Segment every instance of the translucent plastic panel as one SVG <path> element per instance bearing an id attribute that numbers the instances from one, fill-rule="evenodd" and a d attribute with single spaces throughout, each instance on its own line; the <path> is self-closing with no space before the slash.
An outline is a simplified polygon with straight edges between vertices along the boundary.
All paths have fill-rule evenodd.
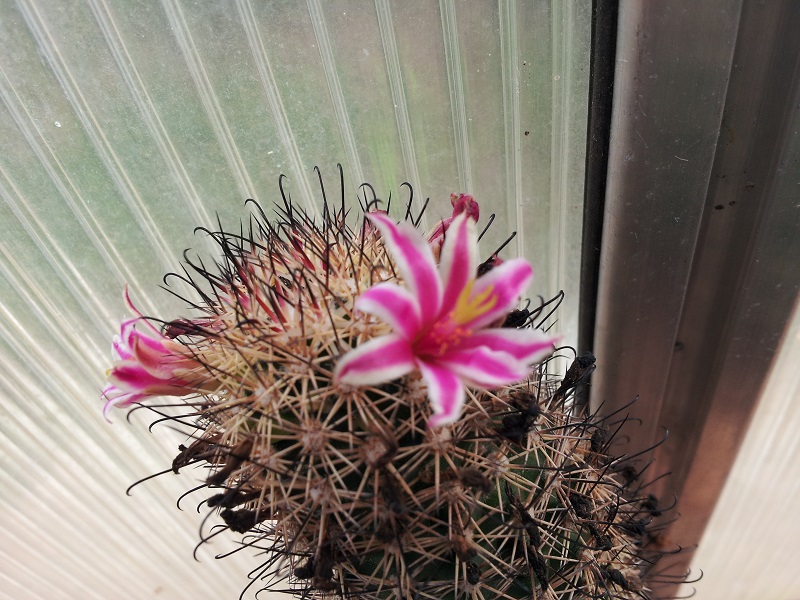
<path id="1" fill-rule="evenodd" d="M 314 214 L 322 202 L 314 166 L 319 166 L 330 191 L 338 186 L 337 162 L 343 165 L 349 203 L 356 207 L 358 184 L 371 181 L 381 198 L 404 199 L 403 181 L 414 184 L 417 207 L 430 196 L 424 227 L 450 214 L 450 192 L 472 192 L 482 205 L 482 224 L 497 216 L 482 245 L 486 256 L 516 230 L 517 234 L 502 256 L 526 255 L 538 272 L 532 295 L 568 294 L 557 325 L 569 342 L 575 340 L 591 7 L 590 1 L 412 2 L 333 0 L 252 2 L 85 0 L 1 0 L 0 11 L 0 317 L 0 532 L 7 541 L 0 553 L 0 598 L 235 598 L 246 582 L 246 571 L 264 559 L 247 557 L 214 561 L 209 557 L 228 548 L 215 541 L 198 564 L 191 557 L 201 519 L 190 496 L 181 514 L 173 501 L 202 477 L 167 475 L 124 495 L 130 482 L 168 467 L 180 438 L 165 428 L 150 436 L 142 418 L 130 427 L 120 414 L 110 426 L 100 416 L 99 394 L 110 359 L 110 339 L 125 312 L 120 293 L 126 282 L 145 313 L 174 317 L 186 308 L 159 287 L 164 273 L 179 270 L 182 250 L 190 247 L 212 262 L 214 248 L 194 227 L 235 226 L 249 215 L 243 200 L 257 198 L 268 211 L 278 198 L 277 177 L 284 172 L 293 200 Z"/>

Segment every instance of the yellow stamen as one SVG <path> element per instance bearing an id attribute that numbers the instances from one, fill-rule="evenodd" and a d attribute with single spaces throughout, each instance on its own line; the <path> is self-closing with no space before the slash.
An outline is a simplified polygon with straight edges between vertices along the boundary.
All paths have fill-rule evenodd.
<path id="1" fill-rule="evenodd" d="M 497 297 L 493 295 L 493 286 L 489 286 L 478 295 L 472 297 L 472 289 L 476 280 L 471 280 L 464 288 L 458 298 L 454 309 L 451 314 L 452 321 L 455 323 L 466 323 L 471 321 L 484 314 L 493 308 L 497 302 Z"/>

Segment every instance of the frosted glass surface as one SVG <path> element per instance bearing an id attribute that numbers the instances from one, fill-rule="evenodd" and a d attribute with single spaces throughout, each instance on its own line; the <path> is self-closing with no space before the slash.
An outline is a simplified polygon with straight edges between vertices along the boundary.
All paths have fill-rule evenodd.
<path id="1" fill-rule="evenodd" d="M 484 224 L 492 211 L 497 217 L 482 245 L 486 256 L 513 231 L 519 232 L 502 256 L 527 256 L 538 274 L 530 294 L 550 297 L 563 288 L 568 296 L 555 329 L 575 340 L 587 101 L 591 1 L 416 2 L 333 0 L 254 2 L 71 0 L 1 0 L 0 7 L 0 364 L 0 569 L 0 598 L 237 598 L 248 571 L 262 560 L 251 555 L 213 561 L 213 555 L 231 548 L 217 541 L 191 559 L 202 517 L 193 509 L 202 498 L 188 497 L 181 512 L 173 506 L 178 496 L 200 481 L 201 475 L 164 476 L 124 494 L 129 483 L 169 466 L 180 438 L 165 428 L 149 435 L 144 419 L 102 421 L 99 394 L 110 360 L 110 340 L 125 312 L 120 293 L 126 282 L 145 313 L 177 317 L 183 306 L 158 288 L 164 273 L 177 270 L 185 247 L 213 258 L 213 247 L 193 228 L 221 222 L 231 228 L 247 217 L 244 199 L 257 198 L 267 209 L 278 199 L 277 177 L 284 172 L 294 201 L 313 213 L 321 205 L 314 165 L 321 167 L 330 194 L 338 188 L 337 162 L 344 166 L 348 201 L 355 205 L 358 184 L 371 181 L 381 197 L 405 198 L 400 183 L 412 182 L 418 199 L 431 198 L 424 227 L 449 214 L 450 192 L 473 193 L 481 204 Z"/>

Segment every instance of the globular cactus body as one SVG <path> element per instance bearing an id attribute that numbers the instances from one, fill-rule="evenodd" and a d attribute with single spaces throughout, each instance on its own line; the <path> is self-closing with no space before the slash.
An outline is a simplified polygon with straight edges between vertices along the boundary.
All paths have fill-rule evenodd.
<path id="1" fill-rule="evenodd" d="M 217 271 L 189 264 L 200 298 L 186 299 L 203 313 L 165 324 L 161 336 L 183 344 L 182 364 L 195 367 L 181 372 L 189 411 L 174 420 L 196 426 L 172 465 L 175 471 L 196 464 L 207 465 L 208 506 L 218 511 L 228 529 L 244 536 L 245 545 L 269 548 L 269 556 L 251 586 L 291 588 L 305 597 L 379 598 L 384 599 L 649 598 L 641 577 L 647 528 L 653 509 L 615 474 L 620 465 L 607 455 L 609 425 L 570 406 L 571 393 L 594 370 L 593 356 L 578 357 L 563 383 L 549 377 L 544 366 L 533 367 L 527 380 L 493 389 L 469 389 L 461 417 L 452 425 L 428 428 L 432 412 L 424 382 L 416 372 L 373 386 L 352 386 L 336 381 L 335 366 L 343 353 L 388 332 L 386 323 L 353 310 L 356 298 L 376 283 L 396 280 L 399 272 L 378 231 L 368 223 L 352 230 L 346 224 L 344 210 L 326 210 L 319 225 L 287 202 L 278 219 L 270 223 L 261 212 L 247 234 L 211 233 L 225 256 Z M 541 325 L 545 310 L 512 311 L 505 320 L 505 327 Z"/>

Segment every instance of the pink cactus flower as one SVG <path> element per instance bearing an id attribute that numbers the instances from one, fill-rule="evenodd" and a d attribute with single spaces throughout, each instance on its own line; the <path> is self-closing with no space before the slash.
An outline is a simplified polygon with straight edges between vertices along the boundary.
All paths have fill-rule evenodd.
<path id="1" fill-rule="evenodd" d="M 108 384 L 101 392 L 106 401 L 103 411 L 106 420 L 113 407 L 126 407 L 143 399 L 154 396 L 183 396 L 198 390 L 198 373 L 202 373 L 202 366 L 191 357 L 184 346 L 164 335 L 143 317 L 132 303 L 126 289 L 124 294 L 127 305 L 138 316 L 121 322 L 120 334 L 114 336 L 112 349 L 116 362 L 108 373 Z M 143 324 L 146 334 L 135 328 L 138 323 Z"/>
<path id="2" fill-rule="evenodd" d="M 428 242 L 440 250 L 444 240 L 445 234 L 450 225 L 457 215 L 465 213 L 475 221 L 478 222 L 480 213 L 478 204 L 471 195 L 463 194 L 451 194 L 451 204 L 453 208 L 452 216 L 439 222 L 429 237 Z"/>
<path id="3" fill-rule="evenodd" d="M 396 224 L 386 215 L 374 213 L 367 215 L 383 235 L 384 242 L 395 261 L 404 286 L 386 282 L 375 285 L 356 299 L 355 308 L 375 316 L 392 326 L 393 332 L 368 341 L 344 355 L 337 364 L 335 375 L 340 383 L 355 386 L 377 385 L 418 370 L 426 384 L 434 414 L 427 424 L 429 428 L 450 424 L 458 419 L 465 401 L 465 386 L 489 389 L 520 381 L 529 375 L 532 364 L 549 354 L 553 348 L 553 338 L 537 330 L 492 327 L 514 307 L 533 276 L 532 267 L 523 259 L 507 260 L 477 279 L 477 243 L 474 222 L 468 211 L 463 211 L 449 222 L 438 269 L 430 246 L 409 223 Z"/>

